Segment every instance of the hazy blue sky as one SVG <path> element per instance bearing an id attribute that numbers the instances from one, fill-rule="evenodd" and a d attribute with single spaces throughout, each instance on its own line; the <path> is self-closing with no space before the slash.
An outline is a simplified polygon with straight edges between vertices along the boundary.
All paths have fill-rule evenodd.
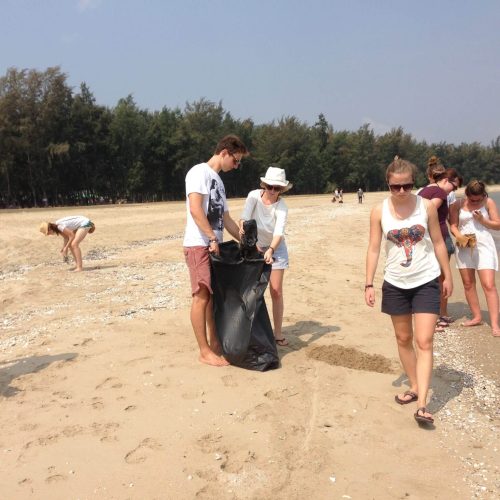
<path id="1" fill-rule="evenodd" d="M 417 138 L 433 142 L 445 141 L 457 143 L 479 141 L 487 145 L 500 134 L 500 0 L 494 0 L 393 0 L 246 0 L 0 0 L 0 76 L 10 67 L 44 69 L 58 64 L 76 90 L 82 81 L 86 82 L 100 104 L 115 106 L 119 98 L 132 94 L 139 107 L 151 110 L 179 107 L 203 97 L 221 104 L 237 118 L 251 118 L 259 125 L 291 114 L 311 125 L 322 112 L 335 129 L 355 130 L 367 121 L 378 134 L 400 125 Z"/>

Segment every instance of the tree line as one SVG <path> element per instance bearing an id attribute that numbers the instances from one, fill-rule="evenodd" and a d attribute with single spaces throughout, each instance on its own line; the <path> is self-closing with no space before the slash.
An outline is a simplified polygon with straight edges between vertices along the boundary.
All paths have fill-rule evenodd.
<path id="1" fill-rule="evenodd" d="M 488 183 L 500 183 L 500 136 L 487 147 L 476 142 L 455 145 L 444 142 L 434 144 L 418 141 L 400 127 L 378 136 L 366 124 L 355 131 L 335 130 L 322 113 L 312 126 L 290 115 L 266 124 L 256 124 L 250 119 L 236 119 L 221 104 L 202 99 L 179 108 L 151 111 L 139 108 L 131 95 L 119 100 L 115 107 L 99 105 L 87 84 L 82 83 L 76 92 L 68 84 L 67 77 L 58 66 L 43 70 L 10 68 L 0 80 L 0 207 L 23 207 L 104 203 L 179 200 L 184 198 L 184 177 L 190 167 L 210 157 L 218 140 L 228 133 L 239 135 L 252 154 L 245 158 L 238 172 L 230 172 L 225 177 L 227 196 L 244 196 L 259 183 L 259 178 L 271 164 L 285 169 L 294 186 L 293 194 L 310 194 L 330 192 L 336 187 L 342 187 L 346 193 L 361 188 L 366 191 L 386 190 L 384 170 L 396 154 L 415 163 L 418 168 L 417 185 L 424 185 L 427 159 L 436 154 L 446 167 L 455 167 L 466 181 L 476 177 Z"/>

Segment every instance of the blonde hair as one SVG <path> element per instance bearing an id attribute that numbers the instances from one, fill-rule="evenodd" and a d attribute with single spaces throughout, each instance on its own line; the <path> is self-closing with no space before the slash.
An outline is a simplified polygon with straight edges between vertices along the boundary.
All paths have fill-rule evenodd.
<path id="1" fill-rule="evenodd" d="M 397 154 L 393 160 L 388 166 L 386 170 L 386 181 L 389 182 L 389 177 L 394 174 L 398 174 L 403 173 L 405 174 L 410 173 L 412 177 L 412 181 L 415 182 L 416 172 L 417 170 L 414 164 L 406 160 L 401 159 Z"/>

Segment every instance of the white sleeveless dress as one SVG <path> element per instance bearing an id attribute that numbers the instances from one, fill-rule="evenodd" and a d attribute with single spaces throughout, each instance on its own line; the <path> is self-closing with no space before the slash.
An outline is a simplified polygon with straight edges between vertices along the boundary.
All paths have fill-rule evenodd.
<path id="1" fill-rule="evenodd" d="M 464 248 L 458 247 L 455 256 L 458 269 L 474 269 L 478 270 L 485 269 L 493 269 L 498 272 L 498 256 L 497 251 L 493 237 L 489 229 L 474 219 L 471 212 L 461 208 L 459 212 L 459 222 L 458 229 L 463 234 L 476 234 L 477 246 L 472 249 L 468 247 Z M 481 211 L 484 218 L 489 220 L 489 215 L 486 207 L 481 207 Z"/>

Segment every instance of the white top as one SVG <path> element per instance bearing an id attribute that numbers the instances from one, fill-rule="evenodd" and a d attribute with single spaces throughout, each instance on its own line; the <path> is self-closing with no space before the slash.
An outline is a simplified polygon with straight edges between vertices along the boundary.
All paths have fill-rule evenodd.
<path id="1" fill-rule="evenodd" d="M 493 269 L 498 272 L 498 255 L 494 239 L 489 229 L 479 222 L 474 219 L 471 212 L 460 207 L 458 229 L 463 234 L 475 234 L 477 244 L 475 248 L 468 247 L 464 248 L 457 246 L 457 251 L 455 255 L 457 266 L 460 269 L 466 268 L 479 270 L 484 269 Z M 485 219 L 489 220 L 489 215 L 488 211 L 485 207 L 481 207 L 480 211 Z"/>
<path id="2" fill-rule="evenodd" d="M 393 216 L 389 208 L 388 199 L 383 202 L 381 223 L 384 238 L 386 242 L 385 247 L 387 259 L 383 278 L 389 283 L 397 287 L 405 289 L 415 288 L 429 282 L 438 277 L 441 273 L 439 264 L 435 255 L 433 246 L 428 229 L 428 216 L 424 200 L 418 195 L 414 212 L 407 219 L 399 219 Z"/>
<path id="3" fill-rule="evenodd" d="M 89 224 L 90 220 L 86 217 L 82 216 L 69 216 L 56 220 L 55 223 L 61 232 L 66 228 L 75 231 L 84 225 Z"/>
<path id="4" fill-rule="evenodd" d="M 456 196 L 454 191 L 451 191 L 447 196 L 447 202 L 448 206 L 450 206 L 456 202 L 457 200 Z"/>
<path id="5" fill-rule="evenodd" d="M 258 236 L 258 245 L 261 247 L 268 247 L 271 243 L 274 236 L 283 236 L 287 217 L 288 209 L 283 199 L 280 197 L 276 203 L 269 205 L 265 205 L 262 200 L 263 189 L 257 189 L 252 191 L 248 194 L 242 214 L 241 219 L 246 220 L 255 219 L 257 224 Z"/>
<path id="6" fill-rule="evenodd" d="M 206 163 L 202 163 L 192 167 L 188 172 L 185 179 L 186 191 L 186 198 L 187 220 L 183 245 L 187 247 L 198 246 L 209 246 L 209 238 L 200 229 L 195 222 L 190 212 L 189 194 L 194 193 L 198 193 L 203 195 L 202 206 L 209 222 L 218 240 L 222 243 L 224 226 L 223 219 L 223 215 L 228 209 L 224 185 L 219 175 Z"/>

